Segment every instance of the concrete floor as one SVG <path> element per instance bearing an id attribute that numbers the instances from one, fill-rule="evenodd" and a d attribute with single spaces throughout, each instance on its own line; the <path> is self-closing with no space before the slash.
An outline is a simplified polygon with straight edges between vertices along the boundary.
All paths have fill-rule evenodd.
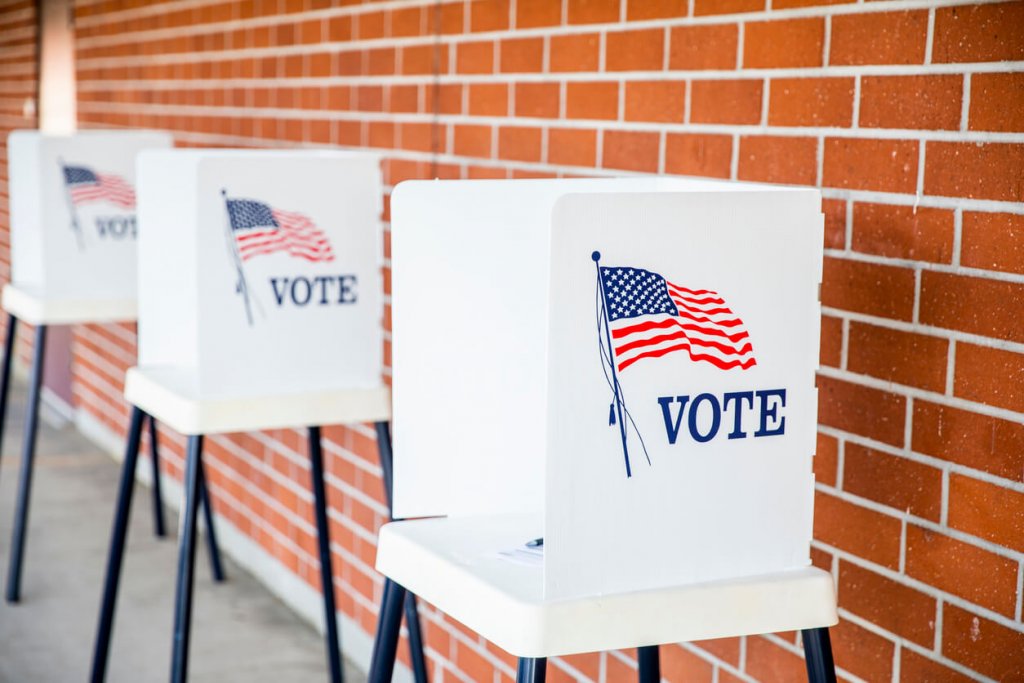
<path id="1" fill-rule="evenodd" d="M 0 599 L 0 683 L 59 683 L 87 681 L 120 466 L 68 425 L 57 430 L 43 422 L 40 430 L 20 604 L 10 605 Z M 323 638 L 226 557 L 227 583 L 213 585 L 204 546 L 198 547 L 191 647 L 190 680 L 198 683 L 327 681 Z M 176 515 L 167 510 L 168 537 L 158 540 L 152 533 L 150 490 L 137 484 L 107 681 L 139 683 L 168 680 L 176 558 Z M 19 462 L 24 400 L 24 388 L 17 385 L 12 393 L 0 469 L 0 569 L 6 579 Z M 362 682 L 366 677 L 346 663 L 346 681 Z"/>

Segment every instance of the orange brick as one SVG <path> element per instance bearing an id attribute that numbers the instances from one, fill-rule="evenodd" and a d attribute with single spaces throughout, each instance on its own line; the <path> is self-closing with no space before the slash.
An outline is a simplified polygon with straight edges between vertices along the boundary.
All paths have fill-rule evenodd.
<path id="1" fill-rule="evenodd" d="M 1024 201 L 1024 185 L 1019 180 L 1019 169 L 1024 168 L 1024 144 L 940 142 L 929 142 L 926 147 L 925 192 L 931 195 L 988 199 L 1017 202 Z"/>
<path id="2" fill-rule="evenodd" d="M 825 257 L 821 296 L 823 305 L 850 311 L 910 321 L 912 315 L 914 298 L 914 274 L 910 269 Z"/>
<path id="3" fill-rule="evenodd" d="M 822 183 L 825 187 L 911 193 L 916 189 L 918 166 L 918 141 L 869 139 L 827 138 L 825 142 Z"/>
<path id="4" fill-rule="evenodd" d="M 816 481 L 827 485 L 834 486 L 837 480 L 838 454 L 838 439 L 818 433 L 817 438 L 817 443 L 813 461 L 813 467 Z"/>
<path id="5" fill-rule="evenodd" d="M 911 514 L 938 522 L 940 514 L 942 491 L 942 474 L 939 469 L 849 442 L 845 445 L 843 489 L 854 494 Z"/>
<path id="6" fill-rule="evenodd" d="M 949 506 L 949 526 L 1017 551 L 1024 551 L 1024 494 L 992 484 L 953 473 L 950 477 Z"/>
<path id="7" fill-rule="evenodd" d="M 854 203 L 852 247 L 858 251 L 890 257 L 950 264 L 953 250 L 954 215 L 952 210 L 918 207 L 885 205 L 881 204 Z"/>
<path id="8" fill-rule="evenodd" d="M 964 62 L 1007 61 L 1024 59 L 1024 43 L 1019 27 L 1024 25 L 1024 3 L 1019 1 L 996 4 L 936 8 L 934 33 L 933 62 Z"/>
<path id="9" fill-rule="evenodd" d="M 621 0 L 567 0 L 568 24 L 575 24 L 618 22 Z"/>
<path id="10" fill-rule="evenodd" d="M 469 89 L 469 114 L 485 116 L 505 116 L 508 112 L 508 86 L 504 84 L 470 84 Z"/>
<path id="11" fill-rule="evenodd" d="M 556 83 L 536 82 L 515 83 L 515 115 L 521 117 L 532 117 L 557 118 L 559 113 L 560 84 Z"/>
<path id="12" fill-rule="evenodd" d="M 899 636 L 906 638 L 921 645 L 930 647 L 934 641 L 936 618 L 936 600 L 918 591 L 900 584 L 872 571 L 844 561 L 840 561 L 838 592 L 840 606 Z"/>
<path id="13" fill-rule="evenodd" d="M 754 124 L 760 122 L 763 82 L 759 80 L 699 80 L 692 83 L 691 107 L 691 121 L 695 123 L 711 123 Z"/>
<path id="14" fill-rule="evenodd" d="M 421 35 L 424 25 L 424 13 L 422 7 L 413 7 L 411 8 L 398 8 L 391 12 L 390 26 L 391 36 L 398 37 L 407 37 Z"/>
<path id="15" fill-rule="evenodd" d="M 743 65 L 747 68 L 811 67 L 821 65 L 824 36 L 824 20 L 820 18 L 811 18 L 753 22 L 747 23 L 745 27 Z"/>
<path id="16" fill-rule="evenodd" d="M 502 40 L 499 45 L 500 55 L 500 69 L 502 73 L 517 72 L 540 72 L 543 65 L 544 42 L 542 38 L 518 39 Z"/>
<path id="17" fill-rule="evenodd" d="M 782 648 L 775 644 L 759 636 L 747 637 L 747 649 L 746 672 L 757 680 L 762 681 L 801 681 L 807 678 L 806 666 L 802 657 Z"/>
<path id="18" fill-rule="evenodd" d="M 852 122 L 854 83 L 853 78 L 793 78 L 791 79 L 776 79 L 771 82 L 768 120 L 770 125 L 791 126 L 814 126 L 849 127 Z"/>
<path id="19" fill-rule="evenodd" d="M 921 10 L 883 13 L 864 13 L 833 16 L 831 25 L 830 64 L 836 65 L 857 64 L 920 64 L 924 62 L 928 17 L 928 12 Z"/>
<path id="20" fill-rule="evenodd" d="M 702 682 L 710 683 L 713 679 L 713 667 L 710 663 L 677 645 L 668 645 L 660 647 L 660 662 L 662 678 L 674 681 L 684 681 L 697 683 Z"/>
<path id="21" fill-rule="evenodd" d="M 944 665 L 924 657 L 907 648 L 903 648 L 901 652 L 900 673 L 902 680 L 911 681 L 941 681 L 945 683 L 972 683 L 973 679 L 963 675 Z"/>
<path id="22" fill-rule="evenodd" d="M 841 361 L 842 333 L 842 320 L 839 318 L 823 315 L 821 325 L 821 335 L 820 364 L 839 368 Z"/>
<path id="23" fill-rule="evenodd" d="M 728 637 L 698 641 L 693 643 L 695 645 L 719 659 L 738 667 L 740 658 L 741 637 Z M 678 680 L 690 680 L 684 677 Z"/>
<path id="24" fill-rule="evenodd" d="M 939 589 L 961 597 L 983 607 L 1012 617 L 1015 609 L 1016 596 L 1017 562 L 950 537 L 913 525 L 908 525 L 906 539 L 906 574 Z"/>
<path id="25" fill-rule="evenodd" d="M 866 76 L 862 78 L 859 122 L 862 127 L 877 128 L 893 128 L 958 130 L 960 124 L 963 87 L 963 77 L 959 75 L 931 75 L 927 76 Z"/>
<path id="26" fill-rule="evenodd" d="M 454 152 L 458 155 L 486 158 L 491 157 L 491 148 L 492 130 L 490 126 L 478 125 L 456 125 L 454 133 Z"/>
<path id="27" fill-rule="evenodd" d="M 1024 412 L 1024 354 L 959 342 L 957 352 L 954 382 L 954 395 L 1019 412 Z M 1024 323 L 1017 317 L 1017 327 L 1021 327 Z"/>
<path id="28" fill-rule="evenodd" d="M 515 7 L 516 13 L 516 29 L 557 25 L 561 23 L 561 3 L 550 2 L 550 0 L 517 0 Z"/>
<path id="29" fill-rule="evenodd" d="M 919 318 L 922 323 L 988 336 L 1015 341 L 1024 341 L 1024 320 L 1016 309 L 1006 303 L 1024 301 L 1024 284 L 1014 283 L 924 270 L 922 274 Z"/>
<path id="30" fill-rule="evenodd" d="M 943 609 L 943 627 L 942 650 L 944 656 L 965 665 L 969 668 L 993 679 L 1001 681 L 1014 681 L 1024 679 L 1024 633 L 1006 627 L 950 604 L 946 604 Z"/>
<path id="31" fill-rule="evenodd" d="M 848 346 L 848 369 L 853 372 L 864 374 L 888 381 L 942 393 L 945 389 L 947 361 L 949 342 L 941 338 L 875 326 L 865 323 L 851 322 Z"/>
<path id="32" fill-rule="evenodd" d="M 548 133 L 548 161 L 553 164 L 592 167 L 596 162 L 596 131 L 592 130 L 551 128 Z"/>
<path id="33" fill-rule="evenodd" d="M 732 137 L 727 135 L 683 134 L 670 133 L 666 135 L 665 168 L 666 173 L 709 177 L 729 178 L 732 150 Z"/>
<path id="34" fill-rule="evenodd" d="M 674 26 L 670 31 L 669 43 L 670 47 L 669 60 L 669 68 L 676 70 L 726 69 L 736 68 L 737 63 L 738 37 L 738 29 L 736 24 Z"/>
<path id="35" fill-rule="evenodd" d="M 438 46 L 432 45 L 402 47 L 401 74 L 419 75 L 430 74 L 436 70 L 440 73 L 447 73 L 448 57 L 448 45 L 442 45 Z"/>
<path id="36" fill-rule="evenodd" d="M 971 130 L 991 130 L 1009 133 L 1024 131 L 1024 74 L 976 74 L 971 77 L 971 111 L 968 117 L 968 124 Z"/>
<path id="37" fill-rule="evenodd" d="M 694 0 L 694 16 L 751 12 L 755 12 L 765 9 L 765 0 Z"/>
<path id="38" fill-rule="evenodd" d="M 819 393 L 819 423 L 863 436 L 898 447 L 903 445 L 904 429 L 906 413 L 906 398 L 900 395 L 819 375 L 817 382 Z"/>
<path id="39" fill-rule="evenodd" d="M 587 34 L 574 34 L 563 36 L 553 36 L 550 40 L 549 69 L 552 72 L 597 71 L 599 64 L 600 36 L 594 32 Z"/>
<path id="40" fill-rule="evenodd" d="M 847 219 L 847 201 L 832 199 L 824 199 L 822 203 L 825 217 L 825 230 L 824 243 L 826 248 L 843 249 L 846 243 Z"/>
<path id="41" fill-rule="evenodd" d="M 475 0 L 469 7 L 470 17 L 470 30 L 474 32 L 483 31 L 499 31 L 509 28 L 510 12 L 510 0 Z"/>
<path id="42" fill-rule="evenodd" d="M 524 127 L 500 127 L 499 132 L 498 156 L 503 159 L 532 162 L 540 162 L 541 140 L 541 129 Z"/>
<path id="43" fill-rule="evenodd" d="M 886 681 L 891 679 L 895 646 L 893 642 L 855 624 L 849 620 L 840 620 L 839 624 L 830 629 L 836 665 L 865 680 L 874 681 Z"/>
<path id="44" fill-rule="evenodd" d="M 802 138 L 783 136 L 746 136 L 740 138 L 738 158 L 738 178 L 742 180 L 751 180 L 767 182 L 814 185 L 816 176 L 816 168 L 817 140 L 813 138 Z"/>
<path id="45" fill-rule="evenodd" d="M 662 29 L 647 29 L 645 30 L 610 32 L 606 34 L 606 59 L 605 66 L 607 71 L 630 71 L 661 70 L 663 64 L 665 33 Z"/>
<path id="46" fill-rule="evenodd" d="M 688 14 L 687 0 L 625 0 L 627 8 L 627 21 L 684 17 Z"/>
<path id="47" fill-rule="evenodd" d="M 458 44 L 456 56 L 456 69 L 458 73 L 470 74 L 493 73 L 494 69 L 494 43 L 488 42 L 465 42 Z"/>
<path id="48" fill-rule="evenodd" d="M 659 139 L 659 133 L 605 130 L 603 134 L 603 150 L 602 167 L 626 170 L 649 172 L 657 171 L 658 163 Z"/>
<path id="49" fill-rule="evenodd" d="M 618 118 L 618 98 L 619 84 L 612 82 L 571 82 L 566 84 L 566 114 L 568 118 L 600 119 L 614 120 Z"/>
<path id="50" fill-rule="evenodd" d="M 1012 481 L 1024 482 L 1024 425 L 1014 422 L 920 400 L 915 400 L 913 408 L 913 423 L 912 446 L 913 450 L 1003 477 Z"/>
<path id="51" fill-rule="evenodd" d="M 625 120 L 632 121 L 674 122 L 679 123 L 683 122 L 685 102 L 685 81 L 660 81 L 630 81 L 625 84 Z"/>
<path id="52" fill-rule="evenodd" d="M 965 266 L 1024 274 L 1024 216 L 1004 213 L 964 212 L 963 216 L 962 229 L 961 263 Z"/>

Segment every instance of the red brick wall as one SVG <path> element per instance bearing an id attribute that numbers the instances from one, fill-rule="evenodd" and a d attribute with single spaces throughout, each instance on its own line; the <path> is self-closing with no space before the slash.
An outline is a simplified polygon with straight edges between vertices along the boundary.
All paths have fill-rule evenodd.
<path id="1" fill-rule="evenodd" d="M 7 137 L 11 131 L 24 128 L 33 128 L 38 125 L 37 104 L 38 73 L 37 14 L 33 0 L 5 0 L 0 3 L 0 281 L 7 282 L 10 277 L 10 258 L 7 146 Z M 28 361 L 31 345 L 31 329 L 26 324 L 18 327 L 18 360 L 23 364 Z M 0 326 L 6 335 L 6 315 L 3 316 Z"/>
<path id="2" fill-rule="evenodd" d="M 384 152 L 387 188 L 408 177 L 462 178 L 673 173 L 820 186 L 827 218 L 814 562 L 836 576 L 842 622 L 833 632 L 838 667 L 846 680 L 1024 680 L 1024 625 L 1021 612 L 1024 542 L 1024 4 L 902 0 L 857 4 L 831 0 L 495 0 L 335 2 L 324 0 L 172 1 L 80 0 L 77 7 L 79 115 L 83 127 L 161 127 L 188 145 L 373 147 Z M 209 469 L 217 508 L 223 516 L 314 587 L 318 582 L 303 438 L 293 430 L 209 440 Z M 382 583 L 372 570 L 375 532 L 385 513 L 371 430 L 330 428 L 328 463 L 340 609 L 371 632 Z M 794 680 L 802 676 L 799 639 L 791 633 L 664 647 L 664 674 L 670 681 Z M 76 404 L 121 434 L 126 418 L 120 384 L 135 355 L 134 326 L 89 326 L 76 330 Z M 427 609 L 429 655 L 436 680 L 507 681 L 513 677 L 513 659 L 435 611 Z M 628 680 L 636 664 L 631 651 L 565 658 L 552 664 L 551 680 Z M 180 476 L 180 444 L 168 467 Z M 3 125 L 12 120 L 5 89 Z"/>

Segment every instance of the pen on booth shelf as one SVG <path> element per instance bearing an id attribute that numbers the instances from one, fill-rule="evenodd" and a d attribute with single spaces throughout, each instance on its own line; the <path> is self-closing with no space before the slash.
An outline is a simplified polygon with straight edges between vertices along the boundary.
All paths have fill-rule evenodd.
<path id="1" fill-rule="evenodd" d="M 544 545 L 544 541 L 543 536 L 526 542 L 525 546 L 532 548 L 542 547 Z"/>

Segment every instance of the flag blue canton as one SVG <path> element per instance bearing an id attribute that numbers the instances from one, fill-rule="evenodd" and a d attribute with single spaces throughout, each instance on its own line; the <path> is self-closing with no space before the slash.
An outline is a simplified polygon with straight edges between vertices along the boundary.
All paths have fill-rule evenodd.
<path id="1" fill-rule="evenodd" d="M 63 168 L 65 181 L 67 185 L 71 185 L 83 183 L 97 183 L 98 179 L 94 172 L 85 167 L 68 166 Z"/>
<path id="2" fill-rule="evenodd" d="M 662 314 L 678 315 L 678 310 L 668 293 L 666 281 L 661 275 L 643 269 L 624 267 L 600 267 L 601 278 L 607 305 L 608 318 L 610 322 L 647 315 Z"/>
<path id="3" fill-rule="evenodd" d="M 237 230 L 252 228 L 270 228 L 275 229 L 279 227 L 278 223 L 274 217 L 271 208 L 267 205 L 261 202 L 250 200 L 227 200 L 227 209 L 232 229 Z"/>

